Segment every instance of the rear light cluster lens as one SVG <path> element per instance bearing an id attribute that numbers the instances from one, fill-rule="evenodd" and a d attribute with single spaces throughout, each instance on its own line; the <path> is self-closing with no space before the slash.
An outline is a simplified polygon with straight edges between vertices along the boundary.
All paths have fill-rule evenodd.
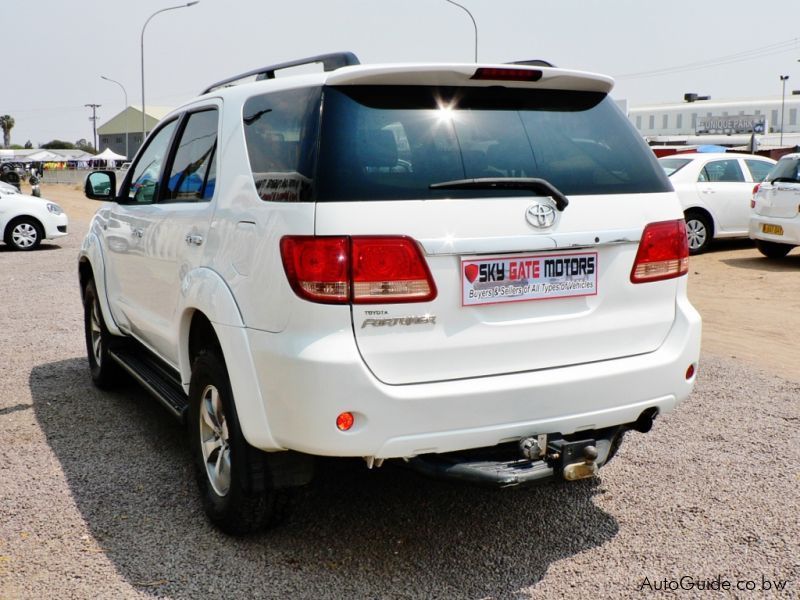
<path id="1" fill-rule="evenodd" d="M 476 71 L 470 79 L 477 80 L 490 80 L 513 81 L 528 81 L 532 82 L 539 81 L 542 77 L 542 71 L 531 69 L 507 68 L 494 68 L 480 67 Z"/>
<path id="2" fill-rule="evenodd" d="M 689 251 L 684 219 L 652 223 L 645 227 L 631 274 L 631 281 L 636 284 L 640 283 L 664 280 L 685 275 L 688 271 Z"/>
<path id="3" fill-rule="evenodd" d="M 757 183 L 754 187 L 752 191 L 752 195 L 753 197 L 750 202 L 750 205 L 751 209 L 755 208 L 756 203 L 755 198 L 756 195 L 760 188 L 761 184 L 762 183 Z"/>
<path id="4" fill-rule="evenodd" d="M 430 301 L 436 297 L 437 291 L 426 262 L 417 244 L 410 238 L 399 236 L 364 236 L 348 237 L 288 236 L 281 239 L 281 255 L 289 283 L 298 296 L 314 302 L 337 304 L 405 303 Z"/>

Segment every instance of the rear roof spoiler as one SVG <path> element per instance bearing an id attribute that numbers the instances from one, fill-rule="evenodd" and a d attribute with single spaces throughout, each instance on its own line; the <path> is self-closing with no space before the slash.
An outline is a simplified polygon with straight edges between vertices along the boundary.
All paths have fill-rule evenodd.
<path id="1" fill-rule="evenodd" d="M 309 64 L 322 63 L 324 71 L 332 71 L 346 66 L 359 65 L 360 61 L 353 52 L 340 52 L 314 56 L 271 65 L 243 73 L 223 80 L 213 84 L 204 90 L 201 95 L 247 78 L 255 76 L 255 80 L 271 79 L 275 79 L 275 71 Z"/>

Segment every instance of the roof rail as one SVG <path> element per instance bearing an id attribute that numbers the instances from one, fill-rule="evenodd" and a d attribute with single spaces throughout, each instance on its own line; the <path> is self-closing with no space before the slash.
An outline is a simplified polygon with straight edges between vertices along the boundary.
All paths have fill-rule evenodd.
<path id="1" fill-rule="evenodd" d="M 308 64 L 323 63 L 323 71 L 331 71 L 345 66 L 361 64 L 358 58 L 351 52 L 339 52 L 320 55 L 267 66 L 234 76 L 218 82 L 205 89 L 201 94 L 205 94 L 215 89 L 223 87 L 249 77 L 256 76 L 256 80 L 271 79 L 275 79 L 275 71 Z"/>
<path id="2" fill-rule="evenodd" d="M 547 61 L 540 59 L 534 59 L 530 60 L 513 61 L 506 64 L 512 64 L 530 66 L 534 66 L 555 67 L 555 65 Z"/>

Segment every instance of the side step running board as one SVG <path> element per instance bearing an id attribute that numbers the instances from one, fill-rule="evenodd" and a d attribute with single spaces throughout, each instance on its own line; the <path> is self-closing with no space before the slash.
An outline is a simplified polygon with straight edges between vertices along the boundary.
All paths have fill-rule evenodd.
<path id="1" fill-rule="evenodd" d="M 180 421 L 184 422 L 188 407 L 188 398 L 184 392 L 180 381 L 176 372 L 143 349 L 139 349 L 129 346 L 109 348 L 109 356 L 138 381 L 142 386 L 164 405 L 167 410 Z"/>

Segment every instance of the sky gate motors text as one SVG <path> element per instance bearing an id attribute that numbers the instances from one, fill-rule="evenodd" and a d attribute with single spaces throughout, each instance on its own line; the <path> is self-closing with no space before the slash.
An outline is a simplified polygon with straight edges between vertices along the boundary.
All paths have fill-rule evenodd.
<path id="1" fill-rule="evenodd" d="M 530 279 L 537 279 L 543 276 L 547 278 L 558 278 L 591 275 L 595 273 L 596 262 L 594 256 L 583 256 L 579 257 L 571 257 L 536 259 L 530 259 L 517 261 L 485 263 L 478 265 L 478 281 L 482 283 L 495 281 L 499 282 L 508 280 L 515 281 Z"/>

